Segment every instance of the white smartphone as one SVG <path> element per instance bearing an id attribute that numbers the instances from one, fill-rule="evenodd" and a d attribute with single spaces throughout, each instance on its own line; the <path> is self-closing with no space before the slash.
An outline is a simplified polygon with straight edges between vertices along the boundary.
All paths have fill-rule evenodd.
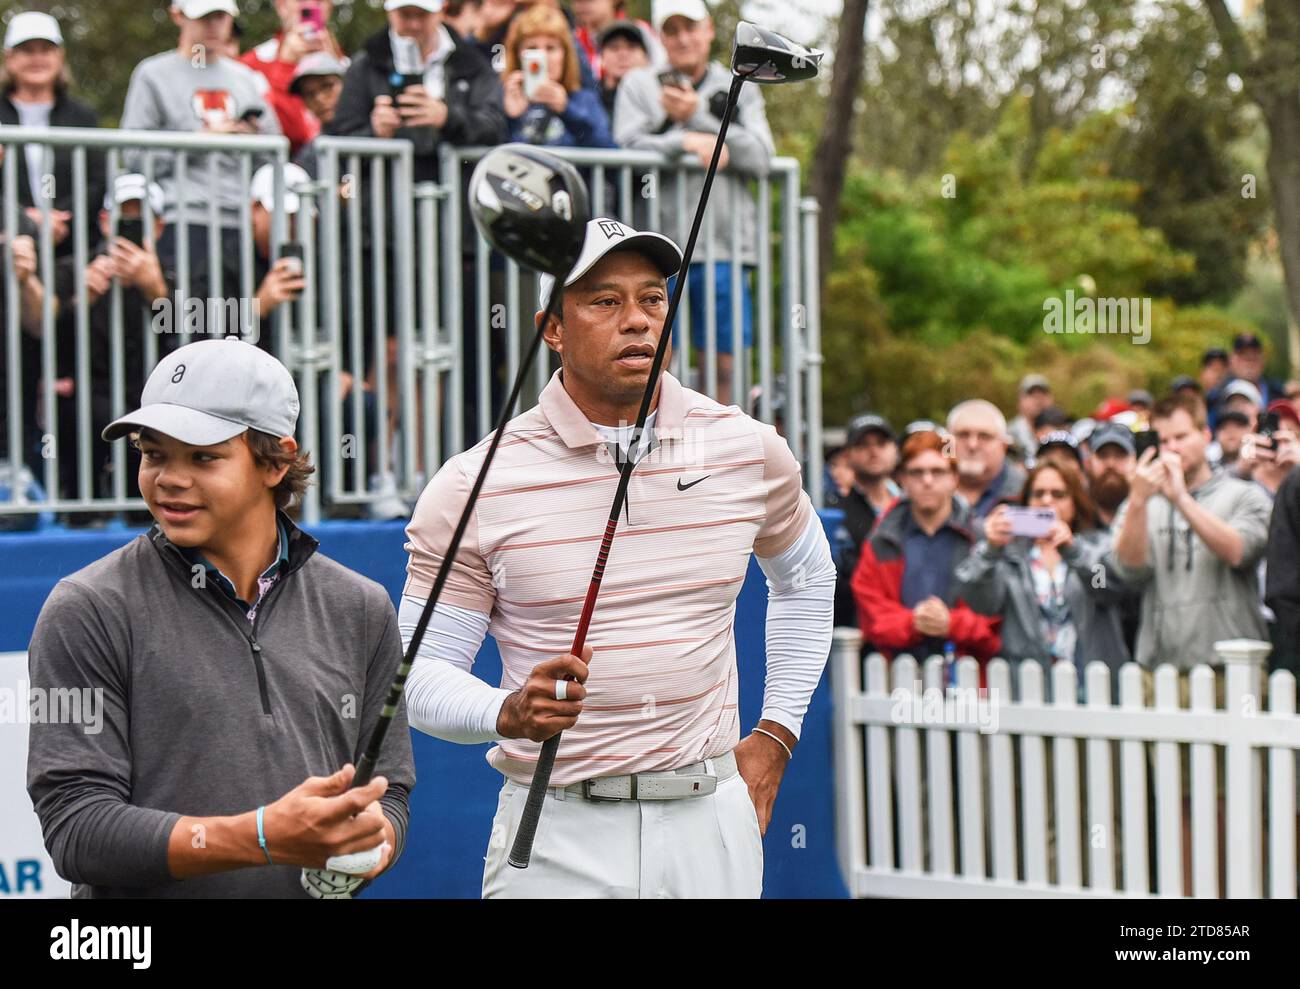
<path id="1" fill-rule="evenodd" d="M 532 101 L 535 97 L 537 86 L 548 78 L 547 50 L 527 49 L 522 52 L 523 87 L 526 98 Z"/>
<path id="2" fill-rule="evenodd" d="M 1045 537 L 1054 525 L 1057 517 L 1054 508 L 1023 507 L 1019 506 L 1008 506 L 1005 511 L 1011 526 L 1011 532 L 1013 536 L 1037 539 Z"/>

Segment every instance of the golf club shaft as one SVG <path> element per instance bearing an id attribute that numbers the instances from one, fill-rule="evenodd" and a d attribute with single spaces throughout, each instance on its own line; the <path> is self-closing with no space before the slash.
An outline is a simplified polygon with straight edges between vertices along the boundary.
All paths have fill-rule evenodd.
<path id="1" fill-rule="evenodd" d="M 706 172 L 699 200 L 649 375 L 627 451 L 621 466 L 619 481 L 571 649 L 571 655 L 580 656 L 583 648 L 613 541 L 619 516 L 622 511 L 641 438 L 662 370 L 675 319 L 689 274 L 689 268 L 729 125 L 744 78 L 736 75 L 729 90 L 712 158 Z M 516 868 L 528 868 L 533 842 L 562 734 L 562 731 L 543 742 L 528 793 L 517 833 L 508 858 L 509 864 Z"/>
<path id="2" fill-rule="evenodd" d="M 379 718 L 365 750 L 357 762 L 352 787 L 364 786 L 373 776 L 387 732 L 394 718 L 404 690 L 405 683 L 450 572 L 456 554 L 508 422 L 542 343 L 543 330 L 557 312 L 562 292 L 552 291 L 545 313 L 523 362 L 518 371 L 510 393 L 500 411 L 491 442 L 436 575 L 434 582 L 390 689 Z"/>

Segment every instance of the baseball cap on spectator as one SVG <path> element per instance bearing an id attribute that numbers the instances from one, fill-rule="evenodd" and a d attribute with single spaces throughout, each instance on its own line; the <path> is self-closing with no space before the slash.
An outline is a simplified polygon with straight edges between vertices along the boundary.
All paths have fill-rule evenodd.
<path id="1" fill-rule="evenodd" d="M 147 182 L 144 175 L 137 173 L 127 173 L 117 176 L 112 189 L 106 192 L 103 205 L 104 210 L 111 210 L 115 202 L 119 206 L 132 201 L 143 201 L 147 199 L 150 211 L 156 216 L 161 215 L 165 205 L 165 196 L 160 186 L 154 182 Z"/>
<path id="2" fill-rule="evenodd" d="M 1233 340 L 1233 352 L 1239 352 L 1249 349 L 1262 349 L 1262 344 L 1258 336 L 1252 333 L 1238 333 Z"/>
<path id="3" fill-rule="evenodd" d="M 1038 429 L 1049 426 L 1066 428 L 1069 424 L 1069 417 L 1059 406 L 1050 406 L 1034 417 L 1033 428 Z"/>
<path id="4" fill-rule="evenodd" d="M 299 410 L 299 397 L 292 375 L 276 358 L 256 346 L 235 338 L 209 339 L 182 346 L 160 360 L 144 385 L 140 408 L 106 426 L 101 437 L 108 442 L 146 427 L 195 447 L 218 444 L 253 429 L 278 437 L 293 436 Z"/>
<path id="5" fill-rule="evenodd" d="M 1019 386 L 1019 394 L 1024 395 L 1036 390 L 1051 391 L 1050 385 L 1046 377 L 1040 374 L 1028 374 L 1021 379 Z"/>
<path id="6" fill-rule="evenodd" d="M 1233 409 L 1235 410 L 1223 410 L 1218 413 L 1216 421 L 1216 429 L 1227 423 L 1235 423 L 1247 428 L 1252 428 L 1254 424 L 1251 418 L 1244 411 Z"/>
<path id="7" fill-rule="evenodd" d="M 350 62 L 346 58 L 342 59 L 327 51 L 311 52 L 302 58 L 295 69 L 289 87 L 289 92 L 296 94 L 299 81 L 305 77 L 320 76 L 345 76 Z"/>
<path id="8" fill-rule="evenodd" d="M 239 17 L 239 10 L 234 0 L 181 0 L 175 5 L 183 17 L 191 19 L 199 19 L 213 13 L 222 12 L 228 13 L 234 18 Z"/>
<path id="9" fill-rule="evenodd" d="M 443 0 L 385 0 L 384 7 L 385 11 L 391 11 L 406 7 L 415 7 L 433 13 L 439 13 L 443 7 Z"/>
<path id="10" fill-rule="evenodd" d="M 1228 359 L 1228 353 L 1222 348 L 1213 347 L 1208 349 L 1202 354 L 1201 365 L 1203 367 L 1212 361 L 1218 360 L 1226 362 Z"/>
<path id="11" fill-rule="evenodd" d="M 681 16 L 695 22 L 709 19 L 711 15 L 708 8 L 702 0 L 654 0 L 652 7 L 652 21 L 654 28 L 658 31 L 662 31 L 663 26 L 672 16 Z"/>
<path id="12" fill-rule="evenodd" d="M 862 442 L 868 434 L 874 432 L 883 436 L 890 442 L 896 441 L 896 434 L 886 419 L 879 415 L 871 413 L 865 413 L 856 416 L 847 423 L 845 446 L 854 446 Z"/>
<path id="13" fill-rule="evenodd" d="M 1154 399 L 1150 392 L 1143 389 L 1135 389 L 1129 393 L 1127 401 L 1130 406 L 1144 405 L 1148 408 L 1154 406 Z"/>
<path id="14" fill-rule="evenodd" d="M 1178 375 L 1170 382 L 1170 391 L 1175 393 L 1182 389 L 1187 388 L 1193 389 L 1199 393 L 1202 390 L 1200 384 L 1193 378 L 1187 375 Z"/>
<path id="15" fill-rule="evenodd" d="M 1300 412 L 1292 401 L 1285 399 L 1276 399 L 1270 402 L 1266 410 L 1268 413 L 1276 413 L 1280 419 L 1288 419 L 1300 426 Z"/>
<path id="16" fill-rule="evenodd" d="M 616 20 L 599 34 L 597 42 L 597 50 L 603 49 L 607 43 L 616 38 L 622 37 L 646 51 L 649 51 L 645 36 L 640 27 L 633 21 L 626 19 L 622 20 Z"/>
<path id="17" fill-rule="evenodd" d="M 1132 430 L 1138 428 L 1139 423 L 1145 420 L 1135 411 L 1131 409 L 1126 409 L 1113 415 L 1109 421 L 1113 423 Z"/>
<path id="18" fill-rule="evenodd" d="M 925 419 L 911 421 L 904 429 L 904 438 L 909 437 L 917 433 L 926 432 L 931 432 L 943 436 L 947 436 L 947 430 L 933 421 Z"/>
<path id="19" fill-rule="evenodd" d="M 1046 435 L 1036 450 L 1035 458 L 1040 458 L 1051 449 L 1064 449 L 1073 455 L 1078 462 L 1082 465 L 1082 453 L 1079 447 L 1079 442 L 1072 432 L 1065 430 L 1055 430 Z"/>
<path id="20" fill-rule="evenodd" d="M 1121 447 L 1127 454 L 1134 454 L 1136 450 L 1134 435 L 1130 428 L 1109 422 L 1098 425 L 1089 438 L 1088 442 L 1090 447 L 1094 452 L 1098 452 L 1107 445 L 1115 445 Z"/>
<path id="21" fill-rule="evenodd" d="M 1098 425 L 1097 421 L 1090 417 L 1085 417 L 1076 421 L 1070 428 L 1070 430 L 1080 444 L 1086 443 Z"/>
<path id="22" fill-rule="evenodd" d="M 300 196 L 294 190 L 311 183 L 311 177 L 304 169 L 293 163 L 285 163 L 283 177 L 284 185 L 284 195 L 283 199 L 285 212 L 290 215 L 296 214 L 301 206 Z M 258 169 L 253 175 L 250 190 L 253 199 L 269 211 L 274 211 L 274 165 L 268 164 Z"/>
<path id="23" fill-rule="evenodd" d="M 25 11 L 17 14 L 10 20 L 5 33 L 3 45 L 5 50 L 10 50 L 26 42 L 34 40 L 45 40 L 63 48 L 64 42 L 58 22 L 51 15 L 38 11 Z"/>
<path id="24" fill-rule="evenodd" d="M 683 258 L 680 250 L 674 241 L 659 233 L 637 230 L 626 224 L 604 217 L 598 217 L 588 221 L 582 250 L 564 285 L 572 285 L 580 279 L 607 254 L 617 250 L 640 250 L 656 264 L 665 277 L 670 277 L 679 271 Z M 546 310 L 555 280 L 553 275 L 545 274 L 539 278 L 539 309 Z"/>
<path id="25" fill-rule="evenodd" d="M 1101 402 L 1092 416 L 1099 421 L 1109 420 L 1117 414 L 1131 411 L 1130 407 L 1127 402 L 1117 398 L 1107 398 Z"/>
<path id="26" fill-rule="evenodd" d="M 1263 407 L 1262 395 L 1254 384 L 1244 379 L 1236 378 L 1223 388 L 1220 398 L 1220 403 L 1224 403 L 1230 398 L 1238 396 L 1245 397 L 1257 407 Z"/>

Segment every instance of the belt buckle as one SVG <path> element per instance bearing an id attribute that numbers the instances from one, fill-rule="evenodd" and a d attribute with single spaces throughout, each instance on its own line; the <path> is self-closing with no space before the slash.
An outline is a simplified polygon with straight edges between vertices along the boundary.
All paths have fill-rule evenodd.
<path id="1" fill-rule="evenodd" d="M 595 780 L 589 779 L 584 779 L 581 784 L 583 799 L 593 802 L 622 802 L 623 798 L 594 795 L 591 791 L 591 787 Z"/>

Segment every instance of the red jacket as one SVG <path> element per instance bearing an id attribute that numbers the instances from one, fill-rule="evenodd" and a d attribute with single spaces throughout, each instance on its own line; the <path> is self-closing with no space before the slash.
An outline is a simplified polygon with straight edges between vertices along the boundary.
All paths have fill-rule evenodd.
<path id="1" fill-rule="evenodd" d="M 278 56 L 281 34 L 274 37 L 243 53 L 238 61 L 264 76 L 270 85 L 266 100 L 276 113 L 283 133 L 291 144 L 291 157 L 320 133 L 320 123 L 307 109 L 302 99 L 288 90 L 297 67 L 296 63 L 279 60 Z"/>
<path id="2" fill-rule="evenodd" d="M 904 524 L 910 517 L 910 502 L 901 497 L 880 519 L 871 536 L 862 543 L 859 561 L 851 582 L 863 638 L 891 658 L 896 653 L 914 650 L 923 645 L 925 637 L 915 629 L 912 609 L 901 603 L 901 591 L 905 569 L 904 548 Z M 999 618 L 977 614 L 959 599 L 950 609 L 951 622 L 948 638 L 952 641 L 958 655 L 972 655 L 982 666 L 1000 650 Z M 968 526 L 970 509 L 955 501 L 953 512 L 946 525 L 964 538 L 968 550 L 955 556 L 951 563 L 954 570 L 977 540 Z"/>

